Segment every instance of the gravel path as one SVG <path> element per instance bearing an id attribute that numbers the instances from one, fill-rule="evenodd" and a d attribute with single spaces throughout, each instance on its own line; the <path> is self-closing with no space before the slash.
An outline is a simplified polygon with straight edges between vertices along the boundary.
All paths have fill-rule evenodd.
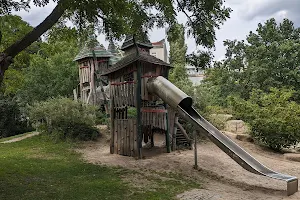
<path id="1" fill-rule="evenodd" d="M 9 140 L 2 142 L 1 141 L 2 144 L 9 143 L 17 142 L 25 139 L 28 138 L 38 135 L 39 135 L 39 132 L 32 132 L 34 133 L 27 134 L 23 136 L 19 137 Z"/>

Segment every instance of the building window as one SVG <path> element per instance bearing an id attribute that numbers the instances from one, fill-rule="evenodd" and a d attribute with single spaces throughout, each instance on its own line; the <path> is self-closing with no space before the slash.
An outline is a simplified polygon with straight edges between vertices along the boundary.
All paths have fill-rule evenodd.
<path id="1" fill-rule="evenodd" d="M 152 52 L 151 55 L 155 57 L 157 56 L 156 52 Z"/>

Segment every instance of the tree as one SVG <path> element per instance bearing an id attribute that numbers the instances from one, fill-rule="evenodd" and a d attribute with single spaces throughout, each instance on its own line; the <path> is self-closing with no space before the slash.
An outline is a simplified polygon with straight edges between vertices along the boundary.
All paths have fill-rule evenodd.
<path id="1" fill-rule="evenodd" d="M 17 94 L 22 104 L 43 101 L 47 100 L 49 98 L 56 97 L 60 96 L 71 97 L 73 89 L 77 86 L 78 82 L 78 69 L 76 63 L 73 62 L 73 59 L 76 55 L 78 51 L 76 44 L 58 40 L 54 43 L 44 43 L 41 48 L 40 53 L 32 56 L 31 60 L 31 64 L 29 68 L 25 72 L 24 83 Z"/>
<path id="2" fill-rule="evenodd" d="M 168 34 L 168 38 L 170 46 L 170 63 L 174 68 L 171 74 L 170 75 L 170 79 L 173 81 L 184 81 L 188 79 L 188 78 L 185 67 L 186 63 L 186 58 L 187 46 L 185 43 L 185 35 L 184 26 L 181 24 L 174 24 L 170 29 Z"/>
<path id="3" fill-rule="evenodd" d="M 37 52 L 39 49 L 40 42 L 35 42 L 29 47 L 24 51 L 23 51 L 16 56 L 13 63 L 12 63 L 11 67 L 7 72 L 4 78 L 4 84 L 1 85 L 1 91 L 7 96 L 13 96 L 21 86 L 23 81 L 23 76 L 22 69 L 28 67 L 30 63 L 30 55 Z M 2 31 L 3 39 L 0 44 L 0 51 L 6 49 L 10 44 L 19 39 L 25 34 L 33 29 L 29 24 L 21 19 L 21 17 L 13 15 L 0 16 L 0 26 Z"/>
<path id="4" fill-rule="evenodd" d="M 170 64 L 173 65 L 185 65 L 186 63 L 186 58 L 187 46 L 185 43 L 185 33 L 184 26 L 181 24 L 176 24 L 172 26 L 171 26 L 168 33 L 168 40 L 170 44 Z"/>
<path id="5" fill-rule="evenodd" d="M 209 70 L 207 79 L 215 85 L 220 85 L 224 97 L 234 93 L 245 99 L 249 98 L 250 94 L 253 89 L 259 89 L 265 92 L 269 91 L 271 87 L 275 87 L 279 88 L 283 87 L 292 88 L 296 91 L 296 98 L 300 101 L 300 89 L 299 85 L 300 79 L 300 29 L 294 27 L 293 22 L 285 18 L 282 23 L 278 24 L 276 23 L 275 19 L 270 19 L 264 24 L 258 24 L 257 33 L 251 32 L 247 37 L 247 41 L 225 41 L 224 44 L 227 48 L 225 61 L 215 63 L 215 69 Z"/>
<path id="6" fill-rule="evenodd" d="M 176 14 L 175 9 L 186 14 L 188 21 L 186 25 L 188 34 L 195 37 L 197 44 L 209 47 L 214 46 L 215 36 L 215 28 L 219 28 L 219 25 L 227 19 L 231 10 L 223 6 L 224 0 L 203 0 L 199 1 L 181 0 L 175 0 L 169 1 L 163 0 L 147 0 L 143 1 L 129 0 L 121 0 L 99 1 L 89 0 L 85 1 L 63 0 L 58 0 L 57 5 L 49 16 L 39 25 L 31 31 L 26 34 L 22 39 L 12 44 L 7 48 L 3 52 L 0 56 L 0 84 L 4 73 L 12 62 L 13 58 L 35 41 L 44 33 L 54 25 L 62 16 L 72 20 L 77 26 L 79 30 L 83 30 L 88 27 L 96 27 L 100 32 L 104 33 L 109 37 L 119 38 L 124 34 L 140 32 L 145 32 L 155 26 L 162 27 L 168 24 L 174 24 Z M 13 9 L 19 9 L 28 7 L 25 1 L 4 0 L 6 6 L 1 10 L 4 14 L 8 13 Z M 39 6 L 45 6 L 50 0 L 35 0 L 34 3 Z M 149 12 L 149 10 L 157 10 L 157 13 Z"/>
<path id="7" fill-rule="evenodd" d="M 178 87 L 185 92 L 190 95 L 194 95 L 193 94 L 192 82 L 189 79 L 186 70 L 186 58 L 187 46 L 185 43 L 185 33 L 184 26 L 181 24 L 174 24 L 170 29 L 168 33 L 168 39 L 170 46 L 170 64 L 174 67 L 171 72 L 170 75 L 170 81 L 172 82 Z"/>

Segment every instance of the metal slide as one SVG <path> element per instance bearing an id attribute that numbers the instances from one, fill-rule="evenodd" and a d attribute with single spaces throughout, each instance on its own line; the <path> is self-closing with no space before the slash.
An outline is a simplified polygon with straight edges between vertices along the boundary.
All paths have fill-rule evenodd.
<path id="1" fill-rule="evenodd" d="M 215 144 L 241 166 L 248 171 L 257 174 L 280 180 L 287 181 L 287 195 L 291 195 L 298 191 L 298 178 L 293 176 L 282 174 L 274 171 L 266 167 L 254 158 L 237 144 L 221 132 L 201 116 L 192 106 L 192 99 L 166 79 L 164 77 L 158 76 L 160 77 L 150 78 L 147 84 L 148 91 L 158 96 L 174 109 L 177 109 L 178 113 L 185 119 L 190 122 L 199 130 L 203 133 Z"/>

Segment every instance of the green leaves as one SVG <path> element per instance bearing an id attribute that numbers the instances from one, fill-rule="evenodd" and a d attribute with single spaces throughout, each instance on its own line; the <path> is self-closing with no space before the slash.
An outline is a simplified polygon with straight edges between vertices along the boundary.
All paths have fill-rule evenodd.
<path id="1" fill-rule="evenodd" d="M 241 97 L 246 99 L 250 97 L 250 92 L 254 89 L 260 89 L 268 93 L 271 87 L 288 87 L 296 90 L 296 96 L 300 91 L 299 84 L 300 78 L 299 74 L 300 58 L 300 40 L 299 29 L 295 28 L 292 22 L 287 19 L 283 20 L 283 22 L 279 24 L 276 23 L 275 19 L 270 19 L 264 24 L 258 24 L 257 33 L 250 32 L 247 38 L 247 42 L 234 40 L 232 41 L 227 40 L 223 43 L 227 47 L 225 60 L 215 65 L 221 73 L 214 73 L 223 77 L 222 84 L 228 87 L 234 86 L 234 90 L 231 92 L 241 95 Z M 213 73 L 209 80 L 219 85 L 221 77 L 216 77 Z M 229 95 L 225 91 L 224 95 Z"/>
<path id="2" fill-rule="evenodd" d="M 216 38 L 215 33 L 215 28 L 219 28 L 219 27 L 229 16 L 231 9 L 224 6 L 222 0 L 212 0 L 214 1 L 208 0 L 197 1 L 187 0 L 177 0 L 179 11 L 183 12 L 188 16 L 187 29 L 187 33 L 195 38 L 197 44 L 205 46 L 210 48 L 214 46 L 214 42 Z"/>
<path id="3" fill-rule="evenodd" d="M 96 108 L 92 106 L 83 104 L 84 103 L 74 101 L 71 99 L 59 97 L 42 102 L 36 103 L 32 106 L 29 106 L 29 114 L 31 121 L 35 123 L 40 129 L 46 133 L 50 134 L 54 139 L 74 139 L 85 140 L 96 139 L 99 134 L 97 129 L 92 127 L 95 125 L 96 116 L 95 114 Z"/>
<path id="4" fill-rule="evenodd" d="M 202 0 L 198 1 L 190 0 L 145 0 L 141 1 L 131 0 L 118 0 L 102 1 L 88 0 L 84 1 L 78 0 L 52 0 L 55 2 L 60 2 L 66 10 L 64 17 L 72 20 L 80 30 L 84 30 L 89 27 L 93 27 L 110 37 L 120 38 L 123 34 L 131 34 L 141 32 L 145 32 L 156 26 L 160 28 L 175 24 L 177 12 L 182 12 L 187 16 L 188 20 L 186 24 L 186 28 L 188 35 L 194 37 L 197 44 L 213 48 L 215 39 L 215 28 L 218 28 L 229 16 L 231 9 L 224 6 L 224 0 Z M 0 10 L 0 15 L 11 13 L 12 10 L 18 10 L 30 8 L 28 1 L 3 0 Z M 34 5 L 41 7 L 48 4 L 51 0 L 33 0 Z"/>
<path id="5" fill-rule="evenodd" d="M 1 0 L 0 13 L 0 15 L 6 14 L 10 14 L 13 11 L 20 11 L 18 10 L 29 8 L 29 2 L 26 0 L 15 1 L 11 0 Z"/>
<path id="6" fill-rule="evenodd" d="M 185 35 L 184 26 L 180 24 L 174 24 L 170 29 L 168 33 L 168 39 L 170 46 L 170 63 L 172 64 L 174 68 L 171 72 L 170 75 L 170 81 L 174 83 L 175 85 L 188 94 L 192 95 L 193 94 L 192 83 L 189 79 L 186 70 L 186 57 L 187 47 L 185 43 Z"/>
<path id="7" fill-rule="evenodd" d="M 78 82 L 78 71 L 77 64 L 73 60 L 78 50 L 76 46 L 74 47 L 67 42 L 59 41 L 55 42 L 57 43 L 47 44 L 43 44 L 41 51 L 42 54 L 36 54 L 31 57 L 31 65 L 25 72 L 24 86 L 21 89 L 18 94 L 23 102 L 31 103 L 37 101 L 42 101 L 47 99 L 51 97 L 64 96 L 72 96 L 73 89 L 77 86 Z"/>
<path id="8" fill-rule="evenodd" d="M 168 33 L 168 40 L 170 44 L 170 64 L 174 65 L 178 65 L 185 66 L 186 60 L 187 45 L 185 43 L 185 35 L 184 26 L 181 24 L 174 24 L 170 29 Z"/>
<path id="9" fill-rule="evenodd" d="M 254 90 L 251 94 L 250 99 L 246 101 L 238 97 L 231 97 L 228 99 L 236 117 L 244 120 L 251 124 L 252 135 L 259 141 L 274 150 L 278 151 L 285 147 L 288 147 L 295 144 L 300 141 L 300 105 L 291 100 L 294 90 L 271 88 L 269 93 L 265 93 L 260 90 Z"/>

